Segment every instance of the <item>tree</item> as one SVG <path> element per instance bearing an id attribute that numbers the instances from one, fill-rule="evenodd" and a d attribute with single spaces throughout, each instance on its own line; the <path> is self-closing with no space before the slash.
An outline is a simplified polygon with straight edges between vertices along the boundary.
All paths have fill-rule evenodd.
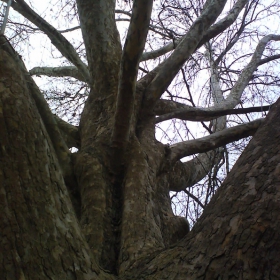
<path id="1" fill-rule="evenodd" d="M 278 256 L 280 249 L 279 236 L 280 232 L 278 179 L 279 173 L 280 101 L 276 102 L 266 118 L 230 127 L 227 115 L 266 111 L 270 106 L 233 109 L 241 103 L 245 93 L 257 93 L 262 89 L 277 85 L 277 68 L 269 69 L 279 58 L 277 46 L 280 35 L 268 34 L 259 39 L 252 54 L 242 57 L 246 64 L 241 72 L 231 67 L 238 59 L 234 56 L 239 43 L 254 38 L 248 27 L 260 14 L 261 2 L 240 0 L 233 2 L 218 0 L 210 0 L 200 3 L 165 1 L 159 6 L 151 0 L 133 1 L 132 11 L 115 10 L 115 1 L 78 0 L 67 4 L 77 8 L 87 63 L 84 59 L 82 50 L 74 47 L 64 35 L 39 15 L 23 0 L 12 1 L 11 7 L 34 25 L 48 36 L 54 46 L 70 64 L 66 66 L 33 68 L 28 72 L 21 58 L 4 35 L 0 36 L 0 123 L 1 251 L 1 275 L 6 279 L 241 279 L 277 279 L 280 271 Z M 86 99 L 77 127 L 53 114 L 42 92 L 33 80 L 32 75 L 43 75 L 75 78 L 84 84 Z M 226 153 L 225 144 L 255 135 L 222 185 L 208 203 L 202 203 L 187 189 L 218 168 Z M 170 145 L 162 143 L 154 138 L 157 123 L 172 119 L 200 121 L 209 135 L 193 140 L 183 141 Z M 190 232 L 187 219 L 173 214 L 169 192 L 184 190 L 206 209 Z M 197 108 L 188 84 L 206 64 L 209 71 L 208 90 L 212 105 L 206 108 Z M 130 21 L 124 46 L 121 45 L 114 12 L 129 15 Z M 168 87 L 180 78 L 189 94 L 188 102 L 179 102 Z M 170 42 L 154 50 L 147 46 L 150 34 L 158 34 Z M 187 18 L 185 33 L 171 28 L 174 9 L 180 11 L 174 16 Z M 277 13 L 277 3 L 263 7 L 264 11 Z M 182 157 L 199 154 L 189 161 L 183 162 Z M 145 62 L 158 57 L 159 65 Z M 158 22 L 154 22 L 152 11 L 157 11 Z M 69 151 L 76 146 L 77 152 Z"/>

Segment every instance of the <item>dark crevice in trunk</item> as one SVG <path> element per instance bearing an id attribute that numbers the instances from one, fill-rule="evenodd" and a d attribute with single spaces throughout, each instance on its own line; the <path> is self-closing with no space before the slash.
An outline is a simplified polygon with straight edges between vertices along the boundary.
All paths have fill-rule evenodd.
<path id="1" fill-rule="evenodd" d="M 104 228 L 108 228 L 105 231 L 105 238 L 100 262 L 103 268 L 107 270 L 116 275 L 118 275 L 119 261 L 121 238 L 121 229 L 123 206 L 123 185 L 125 170 L 124 164 L 122 162 L 116 163 L 112 163 L 112 159 L 110 162 L 110 167 L 111 172 L 107 172 L 111 178 L 111 184 L 107 188 L 107 199 L 106 199 L 108 218 L 104 220 Z M 114 168 L 117 165 L 117 169 Z M 116 175 L 116 170 L 118 172 Z M 113 166 L 113 170 L 111 167 Z"/>
<path id="2" fill-rule="evenodd" d="M 123 175 L 115 179 L 115 180 L 112 186 L 112 206 L 111 219 L 111 223 L 113 231 L 113 247 L 115 258 L 114 266 L 112 270 L 111 271 L 117 275 L 118 273 L 118 263 L 120 252 L 121 230 L 122 215 L 123 207 L 123 192 L 122 188 L 123 184 Z"/>

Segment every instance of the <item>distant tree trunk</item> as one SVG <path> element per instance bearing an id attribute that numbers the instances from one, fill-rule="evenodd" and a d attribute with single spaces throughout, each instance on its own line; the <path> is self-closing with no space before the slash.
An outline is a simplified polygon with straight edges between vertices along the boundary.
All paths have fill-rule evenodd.
<path id="1" fill-rule="evenodd" d="M 186 218 L 173 216 L 170 204 L 169 191 L 172 187 L 168 178 L 171 164 L 167 161 L 170 149 L 154 139 L 154 122 L 147 117 L 145 124 L 132 132 L 121 160 L 121 172 L 117 173 L 109 158 L 115 155 L 110 146 L 109 137 L 115 112 L 114 93 L 116 82 L 108 86 L 107 96 L 102 99 L 94 95 L 87 103 L 81 126 L 81 150 L 76 154 L 68 155 L 61 142 L 53 136 L 49 127 L 53 117 L 47 118 L 36 97 L 36 86 L 26 71 L 20 58 L 2 37 L 0 52 L 0 222 L 1 229 L 0 274 L 5 279 L 117 279 L 144 279 L 278 279 L 280 274 L 279 254 L 280 250 L 280 193 L 279 188 L 280 164 L 280 101 L 275 105 L 263 125 L 258 131 L 224 183 L 210 203 L 199 221 L 189 234 Z M 78 187 L 81 194 L 81 210 L 76 212 L 71 202 L 77 198 L 69 192 Z M 90 109 L 100 110 L 88 120 Z M 112 75 L 118 76 L 116 69 Z"/>

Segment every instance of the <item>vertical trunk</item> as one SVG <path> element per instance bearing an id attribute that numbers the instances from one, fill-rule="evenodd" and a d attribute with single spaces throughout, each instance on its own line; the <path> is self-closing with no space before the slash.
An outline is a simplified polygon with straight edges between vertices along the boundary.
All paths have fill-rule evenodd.
<path id="1" fill-rule="evenodd" d="M 69 279 L 82 277 L 84 279 L 96 278 L 99 273 L 105 277 L 96 264 L 92 260 L 91 253 L 81 232 L 72 207 L 55 152 L 39 113 L 29 92 L 24 71 L 19 66 L 20 57 L 15 54 L 12 55 L 4 50 L 6 43 L 1 39 L 0 60 L 0 165 L 0 219 L 1 223 L 0 274 L 2 279 Z"/>
<path id="2" fill-rule="evenodd" d="M 169 186 L 165 176 L 161 172 L 162 163 L 165 159 L 165 150 L 164 145 L 155 140 L 153 122 L 141 133 L 141 137 L 132 139 L 127 156 L 127 166 L 123 186 L 123 202 L 124 200 L 121 228 L 121 244 L 119 262 L 119 274 L 125 273 L 138 259 L 147 258 L 168 247 L 183 237 L 189 230 L 189 225 L 185 218 L 174 216 L 171 207 L 169 195 Z"/>
<path id="3" fill-rule="evenodd" d="M 81 118 L 80 125 L 81 148 L 76 157 L 76 174 L 81 192 L 81 200 L 82 204 L 81 215 L 81 224 L 88 243 L 100 265 L 111 271 L 116 271 L 116 262 L 118 254 L 117 240 L 118 236 L 118 227 L 119 219 L 116 215 L 120 206 L 120 199 L 118 195 L 119 190 L 115 183 L 109 167 L 110 159 L 110 140 L 113 124 L 118 87 L 120 62 L 121 56 L 121 46 L 114 16 L 115 4 L 115 0 L 100 0 L 96 1 L 90 0 L 79 0 L 77 3 L 82 32 L 86 50 L 91 80 L 90 89 L 90 93 L 85 105 Z"/>

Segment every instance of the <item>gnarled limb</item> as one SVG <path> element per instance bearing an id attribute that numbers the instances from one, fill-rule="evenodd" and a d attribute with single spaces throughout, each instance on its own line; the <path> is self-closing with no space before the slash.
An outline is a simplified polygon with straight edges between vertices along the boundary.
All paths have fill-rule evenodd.
<path id="1" fill-rule="evenodd" d="M 175 111 L 183 109 L 187 111 L 188 110 L 194 108 L 194 107 L 188 105 L 175 101 L 171 100 L 159 99 L 156 104 L 154 110 L 155 115 L 159 115 L 159 116 L 175 112 Z"/>
<path id="2" fill-rule="evenodd" d="M 192 160 L 186 162 L 182 162 L 179 160 L 170 168 L 167 174 L 168 178 L 169 186 L 170 191 L 174 191 L 179 192 L 184 190 L 192 186 L 197 183 L 205 177 L 209 172 L 213 166 L 217 161 L 217 157 L 215 156 L 215 152 L 211 151 L 211 152 L 200 154 Z"/>
<path id="3" fill-rule="evenodd" d="M 151 257 L 148 262 L 146 258 L 135 263 L 124 279 L 128 279 L 132 276 L 137 279 L 163 279 L 167 274 L 170 279 L 220 279 L 225 278 L 258 279 L 277 278 L 280 272 L 278 255 L 280 246 L 279 235 L 280 224 L 279 215 L 280 209 L 279 202 L 280 198 L 279 185 L 279 170 L 280 155 L 279 151 L 280 125 L 280 105 L 278 101 L 237 162 L 224 182 L 205 209 L 203 214 L 192 230 L 182 241 L 171 248 Z M 266 140 L 270 138 L 270 143 L 266 146 Z"/>
<path id="4" fill-rule="evenodd" d="M 178 45 L 181 40 L 174 40 L 174 42 L 168 44 L 156 50 L 148 52 L 143 53 L 141 57 L 140 61 L 146 61 L 152 59 L 154 59 L 171 51 L 175 49 Z"/>
<path id="5" fill-rule="evenodd" d="M 30 76 L 25 66 L 20 57 L 14 50 L 4 36 L 1 36 L 0 40 L 1 48 L 5 51 L 10 54 L 10 63 L 13 67 L 17 67 L 22 74 L 25 78 L 25 81 L 29 91 L 37 107 L 39 113 L 42 119 L 47 132 L 49 136 L 55 151 L 64 179 L 65 183 L 70 191 L 70 196 L 72 200 L 77 216 L 79 216 L 79 203 L 77 200 L 77 196 L 72 195 L 77 192 L 76 188 L 77 188 L 75 176 L 73 174 L 73 170 L 71 154 L 59 129 L 51 111 L 47 103 L 39 89 L 33 80 Z"/>
<path id="6" fill-rule="evenodd" d="M 115 277 L 102 271 L 95 260 L 94 255 L 81 231 L 79 223 L 75 216 L 66 186 L 61 171 L 61 165 L 58 161 L 57 154 L 53 147 L 57 144 L 48 136 L 52 125 L 50 116 L 46 114 L 44 106 L 36 96 L 36 89 L 20 58 L 15 52 L 4 37 L 0 35 L 0 141 L 1 145 L 0 176 L 1 209 L 0 213 L 1 227 L 1 279 L 8 279 L 52 279 L 71 279 L 79 277 L 81 279 L 114 279 Z M 54 128 L 51 128 L 52 132 L 56 132 Z"/>

